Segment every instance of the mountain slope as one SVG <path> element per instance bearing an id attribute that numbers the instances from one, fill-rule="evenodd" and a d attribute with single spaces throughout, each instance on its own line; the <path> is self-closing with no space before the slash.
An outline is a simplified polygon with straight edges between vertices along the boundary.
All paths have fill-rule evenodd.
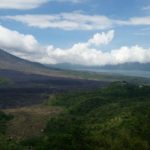
<path id="1" fill-rule="evenodd" d="M 0 49 L 0 69 L 3 70 L 1 69 L 8 70 L 12 70 L 19 71 L 23 72 L 36 74 L 51 75 L 57 75 L 59 76 L 60 71 L 58 70 L 49 68 L 41 64 L 33 62 L 28 61 L 15 56 L 8 53 L 3 50 Z"/>

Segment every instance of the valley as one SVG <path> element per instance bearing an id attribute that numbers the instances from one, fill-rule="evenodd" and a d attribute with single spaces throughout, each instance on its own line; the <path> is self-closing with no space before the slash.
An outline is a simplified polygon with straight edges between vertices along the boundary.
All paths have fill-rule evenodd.
<path id="1" fill-rule="evenodd" d="M 58 150 L 62 149 L 67 150 L 127 150 L 125 149 L 137 150 L 137 144 L 139 149 L 140 150 L 149 150 L 150 146 L 150 129 L 149 123 L 150 113 L 150 94 L 150 78 L 139 77 L 115 74 L 104 73 L 84 71 L 63 70 L 59 69 L 46 67 L 42 65 L 29 62 L 5 53 L 3 61 L 7 61 L 7 67 L 1 64 L 0 73 L 0 148 L 3 150 L 50 150 Z"/>

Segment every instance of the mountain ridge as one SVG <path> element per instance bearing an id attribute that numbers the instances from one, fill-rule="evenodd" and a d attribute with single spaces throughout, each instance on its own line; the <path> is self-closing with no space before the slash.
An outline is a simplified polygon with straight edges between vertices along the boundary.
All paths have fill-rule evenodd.
<path id="1" fill-rule="evenodd" d="M 9 53 L 4 50 L 0 49 L 0 70 L 11 70 L 23 72 L 27 73 L 36 74 L 46 75 L 51 76 L 56 76 L 54 75 L 58 76 L 60 75 L 61 77 L 61 72 L 63 72 L 59 70 L 61 69 L 57 69 L 49 67 L 46 66 L 37 62 L 33 62 L 20 58 Z"/>

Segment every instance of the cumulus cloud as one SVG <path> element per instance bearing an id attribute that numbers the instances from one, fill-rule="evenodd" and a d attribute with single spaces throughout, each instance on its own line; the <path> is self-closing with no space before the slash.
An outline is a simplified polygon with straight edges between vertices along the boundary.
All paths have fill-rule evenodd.
<path id="1" fill-rule="evenodd" d="M 138 62 L 143 63 L 150 62 L 150 49 L 145 49 L 137 45 L 135 46 L 130 47 L 124 46 L 118 49 L 115 49 L 108 52 L 103 52 L 102 50 L 89 47 L 87 47 L 83 44 L 79 43 L 81 44 L 76 44 L 71 48 L 66 50 L 57 48 L 53 48 L 52 46 L 48 47 L 47 50 L 49 56 L 48 58 L 51 58 L 51 62 L 53 59 L 53 63 L 65 63 L 63 62 L 75 64 L 90 65 L 101 65 L 114 64 L 118 64 L 130 62 Z M 41 60 L 45 63 L 48 62 L 48 59 L 46 58 Z"/>
<path id="2" fill-rule="evenodd" d="M 114 37 L 114 32 L 115 31 L 111 30 L 107 32 L 97 33 L 91 38 L 86 42 L 82 43 L 78 43 L 74 44 L 71 48 L 65 49 L 60 48 L 56 48 L 52 45 L 46 46 L 41 45 L 36 39 L 33 35 L 26 35 L 19 33 L 19 32 L 8 29 L 2 26 L 0 26 L 0 47 L 1 49 L 5 49 L 6 51 L 28 60 L 34 61 L 47 64 L 64 63 L 80 64 L 87 65 L 96 65 L 117 64 L 129 62 L 138 62 L 143 63 L 150 62 L 150 48 L 146 49 L 137 45 L 135 46 L 130 47 L 124 46 L 120 48 L 112 50 L 105 52 L 100 49 L 100 46 L 109 44 L 113 39 Z"/>
<path id="3" fill-rule="evenodd" d="M 36 53 L 39 48 L 40 45 L 39 44 L 35 38 L 31 35 L 25 35 L 20 33 L 16 31 L 11 30 L 0 25 L 0 48 L 5 49 L 8 51 L 9 51 L 20 54 L 22 53 L 23 55 L 23 53 L 27 54 L 27 53 L 29 54 Z"/>
<path id="4" fill-rule="evenodd" d="M 31 9 L 36 8 L 49 1 L 47 0 L 1 0 L 0 3 L 0 9 L 18 9 L 22 10 L 27 9 Z"/>
<path id="5" fill-rule="evenodd" d="M 131 62 L 138 62 L 143 63 L 150 62 L 150 47 L 149 49 L 145 49 L 137 45 L 130 47 L 124 46 L 119 49 L 113 50 L 112 50 L 110 54 L 112 55 L 113 60 L 114 64 L 122 63 Z"/>
<path id="6" fill-rule="evenodd" d="M 142 63 L 149 62 L 150 56 L 150 49 L 145 49 L 141 47 L 137 46 L 130 47 L 120 47 L 122 48 L 115 50 L 110 51 L 112 52 L 103 52 L 99 50 L 99 51 L 95 49 L 86 49 L 86 51 L 80 47 L 82 49 L 75 49 L 79 47 L 74 46 L 74 47 L 66 51 L 60 49 L 56 49 L 54 50 L 48 49 L 48 54 L 50 58 L 52 56 L 54 63 L 61 63 L 66 62 L 75 64 L 92 65 L 100 65 L 113 64 L 117 64 L 129 62 L 138 62 Z M 46 63 L 48 60 L 45 61 L 45 62 Z M 44 58 L 43 61 L 44 63 Z"/>
<path id="7" fill-rule="evenodd" d="M 102 44 L 103 44 L 107 45 L 110 41 L 111 42 L 114 37 L 114 30 L 110 30 L 110 31 L 106 33 L 102 32 L 101 34 L 99 33 L 96 34 L 92 37 L 94 38 L 92 38 L 88 41 L 88 45 L 93 45 L 98 46 Z"/>
<path id="8" fill-rule="evenodd" d="M 12 16 L 8 16 L 0 17 L 4 19 L 9 19 L 24 23 L 31 27 L 46 28 L 56 28 L 66 30 L 95 30 L 111 28 L 112 26 L 112 22 L 109 18 L 105 16 L 95 15 L 87 15 L 77 12 L 74 12 L 70 13 L 64 13 L 49 15 L 22 15 Z"/>
<path id="9" fill-rule="evenodd" d="M 83 43 L 78 43 L 74 44 L 71 48 L 67 49 L 54 48 L 52 45 L 48 46 L 46 50 L 49 57 L 47 58 L 46 56 L 45 60 L 43 57 L 42 59 L 43 63 L 49 62 L 49 64 L 53 59 L 53 63 L 64 63 L 64 62 L 76 64 L 93 65 L 99 62 L 99 65 L 101 65 L 100 60 L 98 60 L 98 56 L 101 55 L 101 59 L 106 56 L 105 55 L 104 53 L 94 48 L 92 48 L 96 46 L 107 45 L 114 37 L 114 32 L 115 31 L 111 30 L 106 33 L 102 32 L 103 33 L 97 33 L 90 39 L 87 42 Z M 49 58 L 51 59 L 47 59 Z M 50 60 L 50 62 L 48 61 Z"/>

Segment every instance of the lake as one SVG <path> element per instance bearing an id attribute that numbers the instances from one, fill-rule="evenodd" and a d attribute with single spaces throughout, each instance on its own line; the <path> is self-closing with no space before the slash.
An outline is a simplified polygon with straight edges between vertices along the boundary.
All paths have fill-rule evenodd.
<path id="1" fill-rule="evenodd" d="M 82 71 L 97 72 L 101 73 L 116 74 L 129 76 L 142 77 L 150 78 L 150 71 L 146 71 L 132 70 L 114 70 L 100 69 L 84 69 L 80 70 L 82 69 L 76 69 Z"/>

